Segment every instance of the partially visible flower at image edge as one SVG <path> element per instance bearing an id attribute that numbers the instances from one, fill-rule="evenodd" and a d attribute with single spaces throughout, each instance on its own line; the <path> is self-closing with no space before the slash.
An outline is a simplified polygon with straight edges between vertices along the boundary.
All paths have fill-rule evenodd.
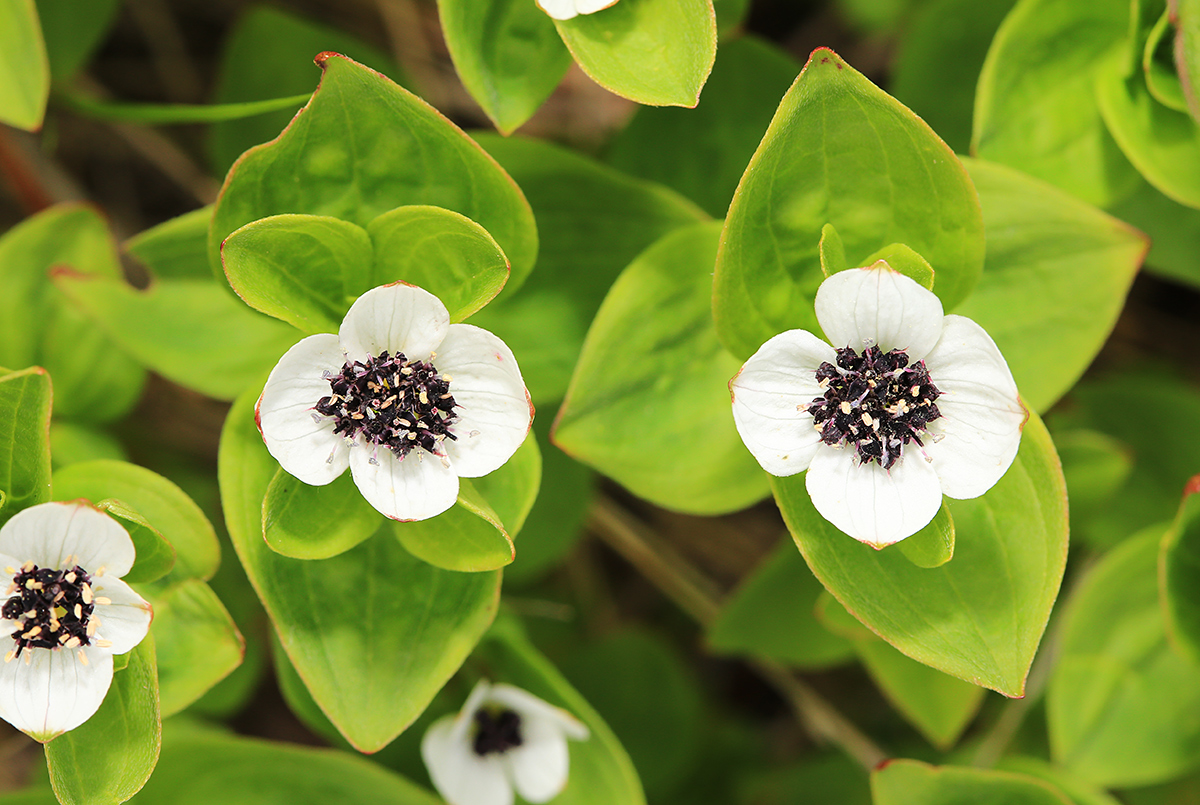
<path id="1" fill-rule="evenodd" d="M 436 789 L 450 805 L 512 805 L 514 788 L 529 803 L 545 803 L 558 795 L 566 785 L 569 769 L 568 739 L 587 740 L 589 729 L 572 715 L 517 687 L 480 680 L 458 714 L 443 717 L 430 726 L 422 739 L 421 754 Z"/>
<path id="2" fill-rule="evenodd" d="M 395 283 L 365 292 L 350 307 L 336 335 L 325 333 L 304 338 L 285 353 L 271 373 L 256 407 L 256 421 L 269 452 L 286 472 L 313 486 L 330 484 L 349 467 L 356 485 L 370 504 L 390 519 L 408 521 L 432 518 L 453 506 L 459 493 L 459 478 L 484 476 L 503 466 L 527 437 L 534 410 L 512 351 L 494 334 L 468 324 L 451 324 L 444 304 L 428 291 L 403 283 Z"/>
<path id="3" fill-rule="evenodd" d="M 130 651 L 146 637 L 152 617 L 151 606 L 121 579 L 135 563 L 135 548 L 127 531 L 113 519 L 82 500 L 68 503 L 45 503 L 22 510 L 0 528 L 0 566 L 9 582 L 0 620 L 2 634 L 13 641 L 0 665 L 0 717 L 42 743 L 87 721 L 102 704 L 114 676 L 113 655 Z"/>
<path id="4" fill-rule="evenodd" d="M 970 318 L 944 314 L 938 296 L 880 261 L 873 266 L 836 272 L 820 285 L 815 300 L 816 318 L 833 346 L 804 330 L 789 330 L 766 341 L 730 382 L 734 421 L 745 445 L 767 472 L 784 477 L 807 471 L 805 485 L 817 511 L 841 531 L 878 549 L 917 533 L 936 516 L 944 495 L 957 499 L 978 498 L 999 481 L 1015 459 L 1027 413 L 1004 358 L 988 334 Z"/>
<path id="5" fill-rule="evenodd" d="M 551 17 L 560 20 L 567 20 L 581 14 L 585 15 L 594 13 L 605 9 L 615 4 L 618 0 L 536 0 L 538 6 Z"/>

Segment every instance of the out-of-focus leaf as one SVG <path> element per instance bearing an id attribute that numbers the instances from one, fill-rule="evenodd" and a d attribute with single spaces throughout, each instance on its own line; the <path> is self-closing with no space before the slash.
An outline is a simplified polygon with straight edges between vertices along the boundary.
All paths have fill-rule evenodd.
<path id="1" fill-rule="evenodd" d="M 37 10 L 34 0 L 0 0 L 0 122 L 27 130 L 35 130 L 41 127 L 49 94 L 50 68 Z"/>
<path id="2" fill-rule="evenodd" d="M 871 783 L 874 805 L 958 805 L 965 802 L 975 805 L 1071 805 L 1071 801 L 1061 792 L 1049 784 L 1036 778 L 1011 772 L 948 766 L 939 767 L 913 760 L 892 760 L 872 773 Z"/>
<path id="3" fill-rule="evenodd" d="M 84 65 L 106 35 L 114 22 L 120 7 L 120 0 L 91 0 L 83 4 L 72 3 L 59 0 L 36 0 L 37 10 L 46 47 L 51 75 L 57 81 L 68 80 Z"/>
<path id="4" fill-rule="evenodd" d="M 160 595 L 150 594 L 154 609 L 153 629 L 156 637 L 158 679 L 162 715 L 166 717 L 182 711 L 241 664 L 244 651 L 244 640 L 226 609 L 209 586 L 197 578 L 180 583 Z"/>

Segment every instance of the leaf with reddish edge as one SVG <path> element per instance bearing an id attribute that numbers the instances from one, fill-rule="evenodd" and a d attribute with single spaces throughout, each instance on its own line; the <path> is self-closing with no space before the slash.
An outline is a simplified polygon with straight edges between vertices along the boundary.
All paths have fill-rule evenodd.
<path id="1" fill-rule="evenodd" d="M 1160 594 L 1166 616 L 1167 634 L 1175 648 L 1195 661 L 1200 662 L 1200 559 L 1200 474 L 1190 479 L 1185 487 L 1177 516 L 1162 542 L 1160 558 Z"/>
<path id="2" fill-rule="evenodd" d="M 957 805 L 968 802 L 974 805 L 1071 805 L 1071 799 L 1046 781 L 1013 772 L 949 766 L 935 766 L 914 760 L 892 760 L 883 764 L 872 773 L 871 786 L 875 805 Z"/>
<path id="3" fill-rule="evenodd" d="M 434 205 L 453 210 L 480 224 L 494 237 L 513 264 L 508 286 L 517 288 L 535 264 L 537 237 L 532 211 L 519 188 L 487 153 L 432 107 L 382 75 L 339 54 L 326 52 L 316 58 L 325 73 L 311 100 L 275 140 L 248 150 L 231 168 L 215 206 L 208 244 L 210 263 L 220 277 L 220 243 L 240 226 L 275 214 L 302 213 L 340 218 L 365 227 L 380 214 L 404 205 Z"/>

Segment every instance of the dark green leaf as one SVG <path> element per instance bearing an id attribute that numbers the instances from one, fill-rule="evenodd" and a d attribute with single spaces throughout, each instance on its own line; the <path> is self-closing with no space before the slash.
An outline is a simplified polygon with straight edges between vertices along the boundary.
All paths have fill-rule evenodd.
<path id="1" fill-rule="evenodd" d="M 5 521 L 22 509 L 47 501 L 50 497 L 51 464 L 49 434 L 52 395 L 50 378 L 40 366 L 15 372 L 0 369 L 0 490 L 5 491 L 5 499 L 0 509 L 0 522 Z"/>
<path id="2" fill-rule="evenodd" d="M 1161 590 L 1168 632 L 1174 646 L 1193 661 L 1200 662 L 1200 597 L 1197 593 L 1200 588 L 1200 494 L 1200 475 L 1192 478 L 1183 491 L 1183 498 L 1175 520 L 1163 541 L 1162 548 Z"/>
<path id="3" fill-rule="evenodd" d="M 71 78 L 87 61 L 105 37 L 115 20 L 120 7 L 120 0 L 97 0 L 83 4 L 65 3 L 58 0 L 35 0 L 48 56 L 51 75 L 57 81 L 65 81 Z"/>
<path id="4" fill-rule="evenodd" d="M 1089 539 L 1096 522 L 1105 520 L 1106 511 L 1113 501 L 1122 499 L 1121 490 L 1133 471 L 1134 455 L 1131 447 L 1098 431 L 1083 429 L 1072 429 L 1054 433 L 1054 439 L 1063 467 L 1070 503 L 1070 515 L 1073 538 Z"/>
<path id="5" fill-rule="evenodd" d="M 827 222 L 836 226 L 851 266 L 864 266 L 863 259 L 890 243 L 904 243 L 925 258 L 937 272 L 935 291 L 949 311 L 967 297 L 977 280 L 983 263 L 983 223 L 974 186 L 953 153 L 911 112 L 869 82 L 832 51 L 818 48 L 786 95 L 742 179 L 729 211 L 715 274 L 714 312 L 721 341 L 736 357 L 746 358 L 775 333 L 797 328 L 819 332 L 812 303 L 822 278 L 818 252 L 820 233 Z"/>
<path id="6" fill-rule="evenodd" d="M 54 739 L 45 747 L 51 785 L 61 805 L 116 805 L 127 800 L 145 784 L 158 761 L 161 742 L 158 681 L 153 636 L 149 634 L 130 653 L 128 666 L 115 674 L 107 695 L 99 710 L 84 724 Z"/>

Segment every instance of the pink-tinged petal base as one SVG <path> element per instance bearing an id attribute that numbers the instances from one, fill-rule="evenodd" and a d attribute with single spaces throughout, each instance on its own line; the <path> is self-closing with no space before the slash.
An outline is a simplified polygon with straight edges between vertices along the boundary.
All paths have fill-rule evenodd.
<path id="1" fill-rule="evenodd" d="M 421 747 L 422 757 L 435 787 L 449 805 L 512 805 L 514 798 L 512 787 L 508 779 L 500 755 L 481 757 L 474 752 L 469 741 L 456 726 L 456 717 L 447 716 L 434 723 L 423 736 Z"/>
<path id="2" fill-rule="evenodd" d="M 895 349 L 905 350 L 913 363 L 922 359 L 937 343 L 943 324 L 943 308 L 937 296 L 911 279 L 887 267 L 847 269 L 830 276 L 819 287 L 815 300 L 815 309 L 819 323 L 832 344 L 839 349 L 848 345 L 860 353 L 866 346 L 876 345 L 885 352 Z"/>
<path id="3" fill-rule="evenodd" d="M 812 400 L 825 394 L 814 377 L 819 364 L 836 360 L 834 349 L 812 334 L 802 330 L 793 330 L 775 336 L 762 345 L 730 383 L 733 414 L 737 430 L 747 448 L 766 471 L 777 476 L 793 475 L 807 468 L 820 444 L 820 435 L 815 429 L 813 419 L 804 409 Z"/>
<path id="4" fill-rule="evenodd" d="M 107 575 L 93 579 L 94 595 L 110 600 L 109 604 L 97 604 L 92 617 L 99 621 L 95 637 L 112 643 L 108 650 L 113 654 L 122 654 L 131 650 L 143 640 L 147 633 L 153 616 L 151 606 L 123 581 Z"/>
<path id="5" fill-rule="evenodd" d="M 339 329 L 338 338 L 345 353 L 351 359 L 364 362 L 386 350 L 391 354 L 403 353 L 408 360 L 426 360 L 442 341 L 449 325 L 449 315 L 443 303 L 434 295 L 420 288 L 402 282 L 374 288 L 361 295 L 350 308 Z"/>
<path id="6" fill-rule="evenodd" d="M 852 448 L 836 448 L 823 446 L 814 458 L 806 476 L 806 487 L 817 511 L 839 529 L 857 540 L 879 548 L 895 543 L 917 532 L 932 520 L 942 504 L 941 486 L 934 469 L 916 450 L 906 449 L 904 457 L 889 470 L 874 462 L 860 464 Z"/>
<path id="7" fill-rule="evenodd" d="M 348 444 L 343 437 L 334 433 L 333 418 L 314 417 L 314 405 L 332 392 L 324 373 L 339 373 L 344 365 L 344 357 L 336 335 L 318 334 L 303 339 L 286 352 L 271 373 L 257 405 L 258 425 L 268 450 L 286 472 L 310 485 L 326 485 L 339 477 L 348 467 Z"/>
<path id="8" fill-rule="evenodd" d="M 358 444 L 350 450 L 350 467 L 354 481 L 366 500 L 381 513 L 394 520 L 409 521 L 429 519 L 449 509 L 456 501 L 459 488 L 458 475 L 438 457 L 415 449 L 400 461 L 389 448 Z"/>
<path id="9" fill-rule="evenodd" d="M 510 349 L 495 335 L 472 325 L 456 324 L 451 326 L 436 355 L 435 364 L 440 374 L 450 376 L 450 391 L 454 397 L 459 418 L 450 429 L 457 439 L 446 439 L 442 445 L 450 459 L 454 472 L 461 477 L 480 477 L 496 470 L 506 462 L 526 439 L 532 420 L 533 409 L 517 363 Z"/>
<path id="10" fill-rule="evenodd" d="M 67 559 L 92 574 L 102 567 L 113 576 L 123 576 L 130 570 L 135 558 L 135 550 L 131 539 L 123 527 L 110 517 L 84 502 L 43 503 L 15 514 L 0 530 L 0 553 L 19 559 L 19 564 L 30 560 L 41 567 L 60 569 L 68 568 Z"/>
<path id="11" fill-rule="evenodd" d="M 87 647 L 74 650 L 31 649 L 27 665 L 25 655 L 0 664 L 0 717 L 43 743 L 62 733 L 75 728 L 92 716 L 100 706 L 111 684 L 113 672 L 112 654 L 106 649 Z M 86 653 L 88 662 L 84 665 L 79 656 L 81 651 Z"/>
<path id="12" fill-rule="evenodd" d="M 952 315 L 946 317 L 942 338 L 925 359 L 931 378 L 943 395 L 936 400 L 943 417 L 929 424 L 931 438 L 926 439 L 926 448 L 945 494 L 956 499 L 974 498 L 983 494 L 1001 478 L 1011 465 L 1018 451 L 1022 429 L 1028 414 L 1020 400 L 1014 380 L 1000 351 L 982 327 L 966 317 Z"/>

